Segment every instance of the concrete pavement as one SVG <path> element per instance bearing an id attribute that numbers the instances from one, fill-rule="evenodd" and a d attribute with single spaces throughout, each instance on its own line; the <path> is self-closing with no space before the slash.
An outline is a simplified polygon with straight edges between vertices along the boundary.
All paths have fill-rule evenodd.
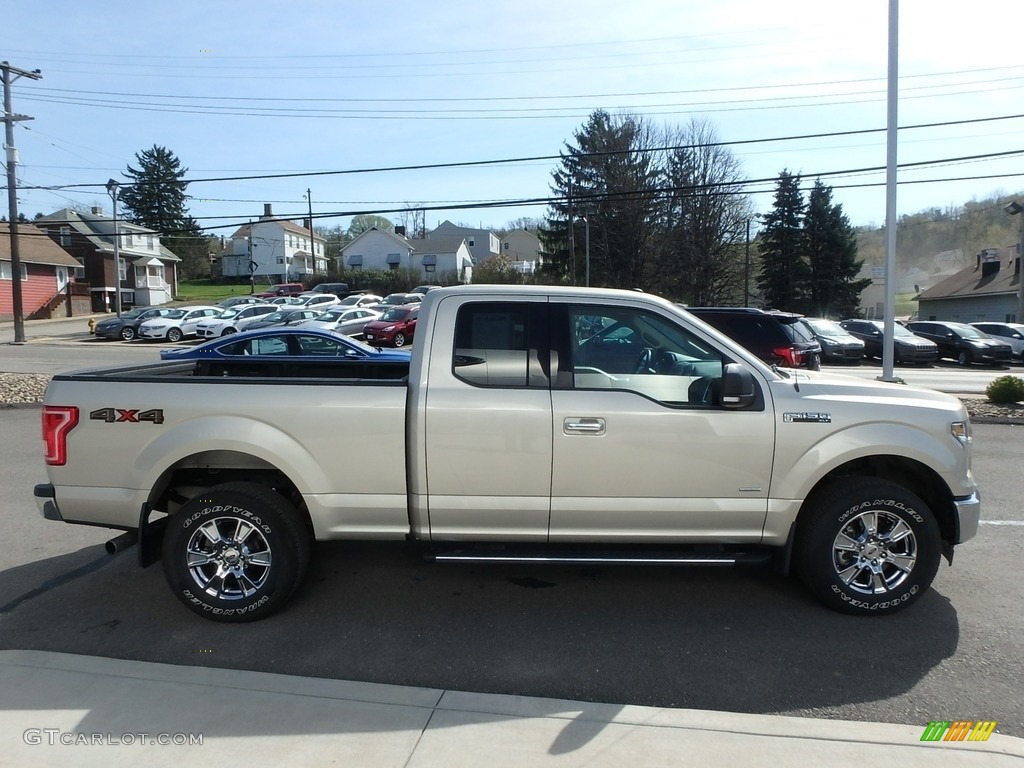
<path id="1" fill-rule="evenodd" d="M 479 694 L 201 667 L 187 667 L 45 652 L 0 650 L 0 761 L 5 766 L 175 766 L 198 763 L 249 766 L 312 765 L 500 768 L 504 766 L 737 766 L 822 765 L 857 768 L 869 763 L 914 766 L 1019 766 L 1024 756 L 1024 740 L 996 733 L 984 742 L 920 742 L 925 724 L 901 725 L 587 703 L 503 695 Z"/>

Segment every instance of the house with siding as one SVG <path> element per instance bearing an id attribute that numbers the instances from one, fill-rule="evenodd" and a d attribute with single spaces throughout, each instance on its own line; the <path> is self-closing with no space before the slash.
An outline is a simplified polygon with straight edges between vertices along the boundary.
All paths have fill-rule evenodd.
<path id="1" fill-rule="evenodd" d="M 230 244 L 220 258 L 221 275 L 225 277 L 250 277 L 250 259 L 255 266 L 252 273 L 262 282 L 269 280 L 276 283 L 302 280 L 327 272 L 326 243 L 324 238 L 314 233 L 311 246 L 310 230 L 307 219 L 304 227 L 292 221 L 275 217 L 270 204 L 264 204 L 264 214 L 256 221 L 242 226 L 232 234 Z"/>
<path id="2" fill-rule="evenodd" d="M 73 291 L 74 271 L 80 265 L 75 259 L 51 240 L 45 232 L 30 224 L 18 223 L 18 251 L 19 255 L 22 317 L 28 319 L 46 319 L 90 312 L 89 302 L 78 302 Z M 0 319 L 13 320 L 13 274 L 11 252 L 10 224 L 0 222 Z"/>
<path id="3" fill-rule="evenodd" d="M 1003 248 L 988 248 L 976 255 L 974 264 L 961 270 L 918 294 L 918 317 L 922 320 L 937 320 L 967 322 L 992 321 L 1005 322 L 1021 322 L 1017 318 L 1017 297 L 1020 278 L 1020 260 L 1017 255 L 1017 247 L 1011 246 Z"/>
<path id="4" fill-rule="evenodd" d="M 161 233 L 119 218 L 116 223 L 120 264 L 116 266 L 114 258 L 115 223 L 112 217 L 104 215 L 101 208 L 93 207 L 88 214 L 66 208 L 32 222 L 78 262 L 75 278 L 89 284 L 92 297 L 92 311 L 112 311 L 116 307 L 115 290 L 120 290 L 122 307 L 161 305 L 173 300 L 177 290 L 177 266 L 181 259 L 160 243 Z"/>
<path id="5" fill-rule="evenodd" d="M 510 231 L 500 239 L 500 252 L 510 260 L 518 271 L 523 274 L 533 274 L 543 262 L 543 253 L 540 239 L 536 234 L 525 229 L 520 228 Z"/>
<path id="6" fill-rule="evenodd" d="M 406 239 L 404 227 L 399 226 L 394 233 L 374 228 L 365 231 L 344 247 L 338 265 L 340 270 L 411 270 L 419 274 L 426 282 L 432 282 L 453 271 L 457 273 L 460 282 L 467 283 L 472 279 L 473 259 L 467 243 L 462 237 L 431 237 L 424 239 Z"/>
<path id="7" fill-rule="evenodd" d="M 479 264 L 486 259 L 500 254 L 500 240 L 493 232 L 483 229 L 476 229 L 458 226 L 446 219 L 433 230 L 427 234 L 427 239 L 442 239 L 461 238 L 465 241 L 475 264 Z"/>

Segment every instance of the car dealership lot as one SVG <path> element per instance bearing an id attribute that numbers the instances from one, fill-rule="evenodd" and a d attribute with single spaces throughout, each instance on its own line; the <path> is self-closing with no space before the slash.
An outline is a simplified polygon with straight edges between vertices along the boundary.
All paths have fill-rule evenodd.
<path id="1" fill-rule="evenodd" d="M 253 625 L 216 625 L 193 616 L 169 596 L 159 566 L 140 572 L 133 550 L 111 558 L 101 548 L 114 532 L 47 522 L 37 515 L 31 485 L 46 480 L 41 458 L 38 408 L 0 408 L 0 433 L 24 437 L 0 442 L 0 540 L 9 543 L 0 554 L 0 646 L 477 691 L 530 694 L 572 699 L 920 724 L 937 719 L 997 719 L 1000 732 L 1024 737 L 1024 674 L 1019 663 L 1024 626 L 1017 573 L 1024 528 L 1014 468 L 1024 462 L 1024 427 L 975 425 L 976 471 L 983 492 L 985 521 L 977 538 L 958 548 L 954 567 L 941 566 L 933 591 L 906 612 L 880 620 L 851 618 L 820 609 L 795 582 L 760 570 L 631 568 L 564 568 L 436 565 L 400 546 L 349 543 L 319 545 L 304 590 L 284 613 Z M 20 364 L 46 372 L 157 359 L 158 344 L 95 341 L 87 336 L 5 347 L 1 370 Z M 943 365 L 895 371 L 913 384 L 918 377 L 996 376 L 1021 370 L 969 371 Z M 853 375 L 878 376 L 877 364 L 846 368 Z"/>

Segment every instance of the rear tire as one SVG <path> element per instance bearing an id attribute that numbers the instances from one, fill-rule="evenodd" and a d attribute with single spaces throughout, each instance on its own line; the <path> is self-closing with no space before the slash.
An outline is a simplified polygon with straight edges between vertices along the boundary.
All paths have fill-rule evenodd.
<path id="1" fill-rule="evenodd" d="M 809 499 L 799 521 L 795 553 L 800 576 L 808 590 L 829 608 L 849 614 L 888 614 L 896 612 L 917 600 L 931 585 L 940 561 L 941 539 L 935 518 L 925 503 L 914 494 L 891 482 L 869 478 L 849 478 L 828 489 L 820 497 Z"/>
<path id="2" fill-rule="evenodd" d="M 311 547 L 310 536 L 302 525 L 297 511 L 283 496 L 259 484 L 244 482 L 232 482 L 213 487 L 189 500 L 168 521 L 163 543 L 163 567 L 169 587 L 185 605 L 200 616 L 219 622 L 245 622 L 263 618 L 280 609 L 300 584 L 309 562 Z"/>

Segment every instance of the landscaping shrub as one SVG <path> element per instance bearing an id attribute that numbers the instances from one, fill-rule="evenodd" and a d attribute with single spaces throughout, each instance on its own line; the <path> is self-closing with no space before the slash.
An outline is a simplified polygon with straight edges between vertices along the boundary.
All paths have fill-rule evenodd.
<path id="1" fill-rule="evenodd" d="M 986 395 L 991 402 L 999 404 L 1014 403 L 1024 400 L 1024 379 L 1011 375 L 1004 375 L 993 380 L 986 388 Z"/>

